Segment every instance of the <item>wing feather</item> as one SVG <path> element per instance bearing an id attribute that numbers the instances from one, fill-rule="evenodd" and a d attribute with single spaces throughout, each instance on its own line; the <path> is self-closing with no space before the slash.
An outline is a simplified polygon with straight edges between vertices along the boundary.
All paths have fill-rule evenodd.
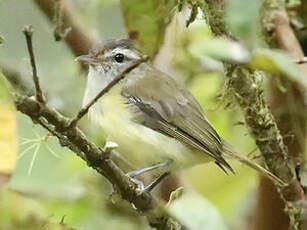
<path id="1" fill-rule="evenodd" d="M 122 95 L 126 98 L 128 103 L 135 105 L 138 109 L 135 114 L 135 121 L 145 126 L 164 134 L 172 137 L 184 143 L 202 151 L 209 156 L 225 171 L 224 167 L 233 172 L 231 166 L 226 162 L 222 156 L 223 148 L 223 142 L 204 115 L 200 105 L 189 91 L 179 84 L 171 77 L 149 66 L 146 71 L 146 76 L 141 76 L 137 77 L 133 80 L 133 84 L 127 84 L 123 86 Z"/>

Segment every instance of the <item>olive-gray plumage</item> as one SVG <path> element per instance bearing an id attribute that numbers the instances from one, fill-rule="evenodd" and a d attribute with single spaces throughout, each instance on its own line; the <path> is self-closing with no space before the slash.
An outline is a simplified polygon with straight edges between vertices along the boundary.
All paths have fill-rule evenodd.
<path id="1" fill-rule="evenodd" d="M 206 118 L 199 104 L 190 92 L 183 86 L 178 83 L 170 76 L 158 70 L 150 64 L 143 64 L 139 69 L 147 74 L 141 77 L 136 77 L 133 84 L 124 84 L 121 93 L 129 102 L 138 108 L 132 108 L 135 114 L 134 121 L 163 134 L 167 135 L 195 148 L 201 150 L 215 161 L 221 167 L 225 167 L 232 171 L 231 167 L 223 158 L 222 153 L 224 148 L 223 143 L 224 143 Z"/>
<path id="2" fill-rule="evenodd" d="M 216 132 L 205 116 L 201 107 L 194 97 L 185 87 L 170 76 L 158 70 L 149 61 L 143 62 L 129 72 L 91 107 L 89 113 L 91 120 L 101 128 L 109 137 L 119 145 L 119 150 L 126 159 L 136 168 L 145 167 L 152 164 L 171 159 L 172 163 L 168 170 L 172 170 L 206 162 L 213 161 L 226 172 L 226 168 L 233 172 L 231 167 L 223 157 L 226 156 L 234 158 L 264 174 L 277 182 L 282 183 L 277 177 L 245 157 L 234 152 Z M 135 48 L 130 40 L 123 39 L 109 40 L 93 48 L 88 55 L 81 56 L 76 59 L 89 64 L 89 71 L 87 85 L 83 103 L 87 104 L 108 85 L 125 71 L 144 59 L 144 55 Z"/>

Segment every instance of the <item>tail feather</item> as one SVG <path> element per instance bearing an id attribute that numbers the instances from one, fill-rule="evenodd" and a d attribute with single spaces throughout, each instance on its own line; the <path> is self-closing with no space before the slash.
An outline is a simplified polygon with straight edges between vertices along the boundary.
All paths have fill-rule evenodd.
<path id="1" fill-rule="evenodd" d="M 232 147 L 226 142 L 223 139 L 223 155 L 226 157 L 237 160 L 242 163 L 246 165 L 260 173 L 265 176 L 282 186 L 286 186 L 287 184 L 278 177 L 263 167 L 256 163 L 251 160 L 245 156 L 238 153 L 234 151 Z"/>

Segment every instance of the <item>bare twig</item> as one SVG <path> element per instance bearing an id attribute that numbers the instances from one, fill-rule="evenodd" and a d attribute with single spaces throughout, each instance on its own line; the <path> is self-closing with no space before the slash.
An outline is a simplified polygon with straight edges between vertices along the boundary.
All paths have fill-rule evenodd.
<path id="1" fill-rule="evenodd" d="M 81 109 L 74 119 L 73 118 L 69 126 L 70 127 L 71 127 L 75 126 L 80 119 L 86 114 L 87 114 L 91 106 L 97 102 L 99 98 L 100 98 L 106 93 L 116 84 L 125 77 L 127 73 L 128 73 L 138 66 L 142 63 L 148 61 L 150 57 L 146 56 L 145 56 L 123 71 L 118 77 L 114 79 L 104 88 L 83 108 Z"/>
<path id="2" fill-rule="evenodd" d="M 42 91 L 40 86 L 39 79 L 37 74 L 37 70 L 36 66 L 34 53 L 33 50 L 32 39 L 33 29 L 31 25 L 24 27 L 23 32 L 25 36 L 27 44 L 28 52 L 29 52 L 30 60 L 32 68 L 32 73 L 33 81 L 35 85 L 35 94 L 37 101 L 43 103 L 45 102 Z"/>

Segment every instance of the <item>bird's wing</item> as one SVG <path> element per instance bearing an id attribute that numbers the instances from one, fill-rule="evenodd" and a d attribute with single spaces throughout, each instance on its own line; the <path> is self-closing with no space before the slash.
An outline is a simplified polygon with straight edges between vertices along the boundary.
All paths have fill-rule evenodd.
<path id="1" fill-rule="evenodd" d="M 191 93 L 185 88 L 179 84 L 171 77 L 151 67 L 146 70 L 146 75 L 134 79 L 132 84 L 124 84 L 122 91 L 122 96 L 126 98 L 128 103 L 135 112 L 134 120 L 138 123 L 164 134 L 174 138 L 186 144 L 201 150 L 210 157 L 225 171 L 224 167 L 233 172 L 231 166 L 226 162 L 222 156 L 223 146 L 223 142 L 204 115 L 200 106 Z"/>

